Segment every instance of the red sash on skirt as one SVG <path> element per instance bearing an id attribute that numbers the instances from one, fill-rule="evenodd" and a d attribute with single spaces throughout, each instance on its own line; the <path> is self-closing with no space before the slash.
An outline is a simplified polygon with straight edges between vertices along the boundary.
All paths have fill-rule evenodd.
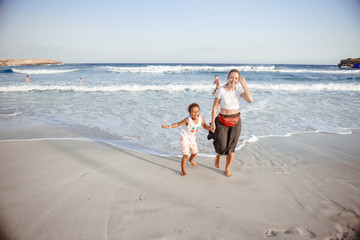
<path id="1" fill-rule="evenodd" d="M 219 115 L 219 119 L 221 123 L 221 124 L 225 125 L 223 126 L 231 127 L 235 126 L 238 122 L 240 118 L 241 115 L 240 112 L 236 115 L 238 116 L 233 117 L 229 117 L 219 114 L 218 117 Z"/>

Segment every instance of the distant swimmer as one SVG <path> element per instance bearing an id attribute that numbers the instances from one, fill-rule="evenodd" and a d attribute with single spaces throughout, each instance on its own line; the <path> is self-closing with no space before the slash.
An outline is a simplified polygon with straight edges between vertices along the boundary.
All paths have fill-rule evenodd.
<path id="1" fill-rule="evenodd" d="M 25 82 L 30 82 L 29 77 L 29 76 L 28 74 L 25 80 Z"/>
<path id="2" fill-rule="evenodd" d="M 82 78 L 80 76 L 78 79 L 78 82 L 82 82 Z"/>
<path id="3" fill-rule="evenodd" d="M 215 79 L 213 84 L 216 84 L 216 87 L 212 94 L 215 96 L 217 91 L 219 88 L 221 84 L 221 81 L 218 77 L 218 75 L 215 75 Z"/>

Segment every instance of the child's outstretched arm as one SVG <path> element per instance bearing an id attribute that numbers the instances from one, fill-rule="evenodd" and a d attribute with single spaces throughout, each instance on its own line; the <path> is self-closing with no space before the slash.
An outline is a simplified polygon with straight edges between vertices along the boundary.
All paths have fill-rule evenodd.
<path id="1" fill-rule="evenodd" d="M 185 124 L 188 124 L 188 120 L 189 122 L 188 118 L 186 118 L 181 121 L 177 123 L 175 123 L 168 125 L 162 125 L 162 128 L 168 129 L 171 128 L 175 128 L 181 126 Z"/>
<path id="2" fill-rule="evenodd" d="M 206 125 L 205 121 L 202 117 L 202 127 L 206 130 L 210 130 L 210 125 Z"/>

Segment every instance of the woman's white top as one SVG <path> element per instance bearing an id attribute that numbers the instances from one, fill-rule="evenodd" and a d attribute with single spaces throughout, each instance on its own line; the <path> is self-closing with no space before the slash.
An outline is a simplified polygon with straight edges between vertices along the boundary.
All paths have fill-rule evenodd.
<path id="1" fill-rule="evenodd" d="M 217 92 L 215 97 L 220 99 L 220 107 L 223 109 L 230 110 L 239 109 L 240 99 L 241 99 L 241 95 L 244 91 L 242 87 L 237 86 L 234 91 L 226 91 L 224 88 L 224 87 L 219 88 Z"/>

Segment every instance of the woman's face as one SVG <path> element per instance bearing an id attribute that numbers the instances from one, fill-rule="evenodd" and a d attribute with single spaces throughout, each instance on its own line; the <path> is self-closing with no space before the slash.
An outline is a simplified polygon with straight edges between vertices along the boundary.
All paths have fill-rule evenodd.
<path id="1" fill-rule="evenodd" d="M 233 86 L 235 86 L 239 81 L 239 77 L 240 77 L 238 73 L 236 72 L 232 72 L 229 77 L 228 79 L 228 83 Z"/>
<path id="2" fill-rule="evenodd" d="M 190 113 L 191 118 L 194 120 L 198 119 L 200 115 L 200 111 L 199 107 L 198 107 L 194 106 L 196 107 L 191 108 Z"/>

